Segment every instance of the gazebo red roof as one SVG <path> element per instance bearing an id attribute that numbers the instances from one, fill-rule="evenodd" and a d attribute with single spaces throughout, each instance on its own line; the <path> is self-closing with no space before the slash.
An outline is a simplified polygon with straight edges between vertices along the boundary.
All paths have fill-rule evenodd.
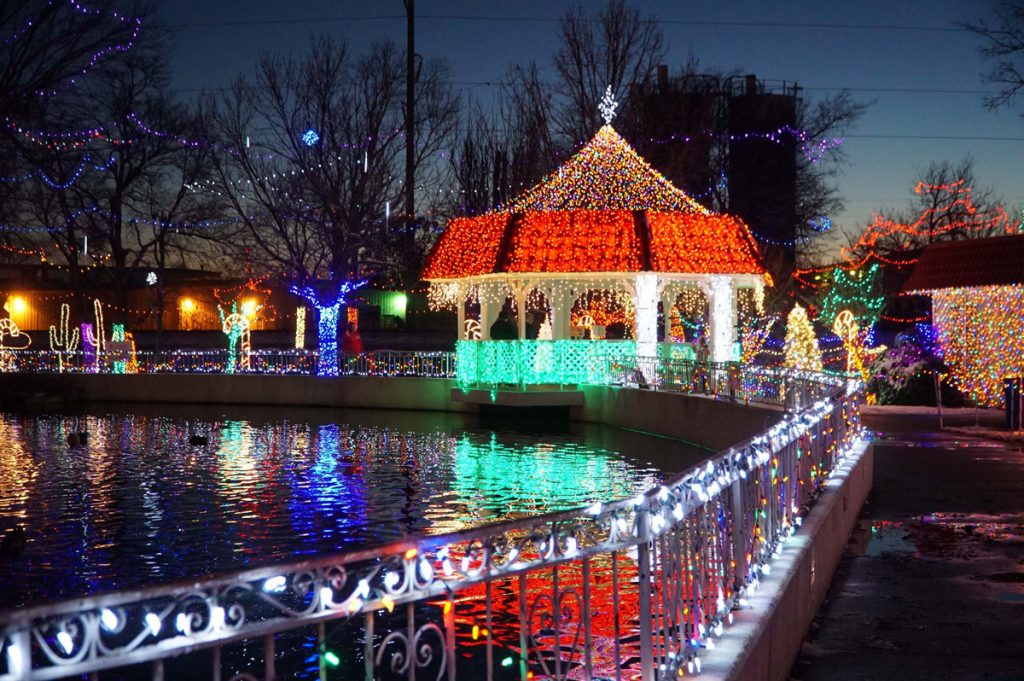
<path id="1" fill-rule="evenodd" d="M 445 280 L 500 273 L 550 273 L 655 272 L 697 274 L 763 274 L 765 270 L 747 226 L 738 218 L 709 212 L 648 165 L 610 126 L 605 126 L 584 148 L 549 177 L 514 201 L 509 210 L 452 220 L 430 254 L 422 275 L 425 280 Z"/>

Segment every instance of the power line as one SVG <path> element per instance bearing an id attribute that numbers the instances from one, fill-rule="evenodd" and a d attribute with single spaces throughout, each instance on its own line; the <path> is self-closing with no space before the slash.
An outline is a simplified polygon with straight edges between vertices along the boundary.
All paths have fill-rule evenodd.
<path id="1" fill-rule="evenodd" d="M 1008 137 L 986 136 L 960 135 L 936 135 L 914 134 L 862 134 L 853 133 L 842 135 L 846 138 L 889 139 L 922 140 L 967 141 L 1002 142 L 1024 142 L 1024 137 Z"/>
<path id="2" fill-rule="evenodd" d="M 995 95 L 1000 93 L 995 91 L 985 90 L 929 88 L 871 87 L 820 86 L 800 86 L 801 90 L 809 91 L 838 92 L 844 91 L 870 93 L 919 94 L 963 95 Z M 507 82 L 500 78 L 491 80 L 460 80 L 440 81 L 449 85 L 467 87 L 501 87 Z M 171 90 L 184 93 L 189 92 L 223 91 L 230 90 L 230 87 L 218 86 L 216 87 L 202 87 L 170 88 Z M 556 84 L 547 80 L 541 83 L 550 86 Z M 770 80 L 783 80 L 781 79 L 766 79 Z"/>
<path id="3" fill-rule="evenodd" d="M 964 29 L 954 26 L 918 26 L 898 24 L 833 23 L 733 21 L 681 19 L 658 19 L 655 23 L 679 26 L 816 30 L 851 30 L 950 33 L 962 33 Z M 198 28 L 288 25 L 339 23 L 354 21 L 375 21 L 406 20 L 405 15 L 389 14 L 388 15 L 323 17 L 299 19 L 294 18 L 259 20 L 244 20 L 193 22 L 166 25 L 168 28 L 180 30 Z M 446 21 L 529 23 L 561 23 L 561 17 L 424 14 L 418 15 L 417 19 L 432 21 Z M 600 19 L 586 19 L 591 23 L 598 23 Z"/>

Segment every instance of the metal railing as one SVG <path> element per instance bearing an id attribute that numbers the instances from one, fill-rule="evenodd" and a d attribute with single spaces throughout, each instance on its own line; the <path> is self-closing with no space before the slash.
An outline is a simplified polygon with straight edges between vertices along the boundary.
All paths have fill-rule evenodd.
<path id="1" fill-rule="evenodd" d="M 615 384 L 647 389 L 718 397 L 740 402 L 782 406 L 790 410 L 797 410 L 830 394 L 842 378 L 814 372 L 760 366 L 735 362 L 700 362 L 692 360 L 671 360 L 660 358 L 643 357 L 613 363 L 610 370 Z"/>
<path id="2" fill-rule="evenodd" d="M 827 396 L 792 413 L 760 435 L 717 454 L 703 464 L 630 500 L 600 500 L 585 508 L 513 520 L 453 534 L 411 538 L 370 549 L 127 592 L 94 596 L 0 614 L 0 680 L 49 679 L 147 662 L 154 678 L 175 677 L 174 664 L 188 664 L 179 675 L 210 678 L 271 679 L 281 675 L 325 678 L 330 667 L 342 660 L 349 677 L 443 679 L 615 678 L 672 679 L 686 672 L 699 672 L 701 650 L 708 648 L 770 567 L 770 559 L 792 533 L 829 476 L 852 448 L 859 430 L 860 386 L 822 377 L 820 383 L 832 386 Z"/>
<path id="3" fill-rule="evenodd" d="M 137 351 L 131 362 L 117 361 L 109 355 L 88 355 L 80 351 L 62 352 L 47 350 L 7 350 L 7 361 L 0 364 L 6 371 L 28 373 L 217 373 L 260 374 L 316 374 L 317 352 L 313 350 L 281 349 L 263 349 L 250 352 L 245 366 L 224 349 L 215 350 L 181 350 L 165 351 L 158 356 L 151 351 Z M 339 370 L 342 375 L 415 376 L 453 378 L 455 374 L 454 352 L 406 351 L 381 349 L 339 359 Z"/>

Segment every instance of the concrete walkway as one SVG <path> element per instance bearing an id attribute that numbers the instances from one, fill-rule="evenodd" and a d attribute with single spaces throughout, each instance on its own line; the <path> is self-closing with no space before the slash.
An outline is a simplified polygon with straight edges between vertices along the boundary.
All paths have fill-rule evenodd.
<path id="1" fill-rule="evenodd" d="M 847 550 L 790 676 L 793 681 L 832 681 L 891 679 L 902 681 L 979 680 L 1024 681 L 1024 452 L 1020 446 L 938 431 L 934 413 L 872 409 L 865 417 L 866 426 L 878 433 L 874 455 L 874 487 Z M 974 411 L 953 415 L 955 425 L 974 425 Z M 981 417 L 997 423 L 1000 415 L 989 411 Z"/>

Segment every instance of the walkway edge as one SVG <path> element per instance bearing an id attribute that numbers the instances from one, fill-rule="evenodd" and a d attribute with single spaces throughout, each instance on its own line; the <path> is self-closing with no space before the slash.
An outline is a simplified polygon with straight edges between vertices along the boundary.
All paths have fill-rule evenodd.
<path id="1" fill-rule="evenodd" d="M 725 628 L 722 638 L 715 639 L 716 648 L 702 654 L 702 672 L 699 677 L 704 681 L 785 681 L 788 677 L 804 639 L 829 587 L 861 508 L 872 487 L 873 465 L 873 445 L 863 441 L 825 485 L 825 489 L 806 517 L 800 529 L 785 545 L 780 557 L 771 561 L 771 574 L 762 578 L 759 590 L 748 598 L 749 603 L 743 610 L 736 610 L 734 624 Z"/>

